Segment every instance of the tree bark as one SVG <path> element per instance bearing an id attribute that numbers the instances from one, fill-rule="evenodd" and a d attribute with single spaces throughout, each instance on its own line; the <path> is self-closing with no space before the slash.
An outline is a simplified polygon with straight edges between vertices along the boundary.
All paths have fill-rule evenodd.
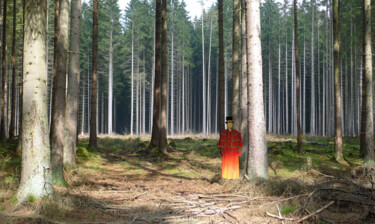
<path id="1" fill-rule="evenodd" d="M 26 0 L 25 21 L 34 21 L 25 24 L 24 53 L 24 77 L 23 88 L 25 92 L 23 101 L 24 103 L 22 117 L 23 121 L 22 146 L 22 165 L 20 185 L 17 194 L 17 198 L 19 203 L 26 201 L 31 196 L 38 198 L 49 197 L 53 192 L 50 157 L 50 147 L 46 101 L 47 89 L 46 82 L 47 72 L 46 56 L 45 52 L 46 48 L 46 35 L 47 0 Z"/>
<path id="2" fill-rule="evenodd" d="M 153 112 L 152 131 L 151 138 L 150 147 L 154 147 L 159 146 L 160 136 L 160 111 L 161 89 L 161 32 L 162 24 L 161 22 L 162 0 L 156 0 L 155 5 L 156 10 L 155 17 L 155 58 L 154 56 L 155 62 L 154 88 L 153 101 L 154 101 L 153 106 Z"/>
<path id="3" fill-rule="evenodd" d="M 340 29 L 339 0 L 333 0 L 333 11 L 334 45 L 334 66 L 335 88 L 335 157 L 337 161 L 342 161 L 343 159 L 342 133 L 342 124 L 341 101 L 341 91 L 340 60 Z"/>
<path id="4" fill-rule="evenodd" d="M 232 113 L 234 124 L 233 122 L 233 127 L 236 131 L 240 129 L 240 92 L 239 80 L 240 66 L 240 45 L 239 47 L 240 39 L 240 0 L 233 0 L 233 28 L 232 37 L 233 35 L 232 44 L 232 52 L 233 50 L 232 59 Z"/>
<path id="5" fill-rule="evenodd" d="M 248 80 L 247 88 L 248 94 L 248 136 L 250 144 L 248 146 L 248 154 L 249 154 L 246 172 L 247 176 L 252 179 L 258 178 L 263 179 L 268 179 L 268 157 L 266 143 L 266 131 L 264 115 L 263 90 L 262 69 L 262 57 L 260 31 L 261 31 L 260 14 L 260 0 L 247 0 L 246 30 L 247 38 L 247 56 L 248 62 L 247 66 L 248 76 L 247 74 Z"/>
<path id="6" fill-rule="evenodd" d="M 206 95 L 207 97 L 206 90 L 206 86 L 205 63 L 205 57 L 204 36 L 204 13 L 203 0 L 202 2 L 202 11 L 201 20 L 202 18 L 201 24 L 201 28 L 202 28 L 201 32 L 202 36 L 201 35 L 202 41 L 202 81 L 203 81 L 202 85 L 203 89 L 202 94 L 202 102 L 203 100 L 202 109 L 202 117 L 203 115 L 202 124 L 202 132 L 205 136 L 207 134 L 206 127 L 206 115 L 207 117 L 206 108 L 207 108 L 206 101 Z"/>
<path id="7" fill-rule="evenodd" d="M 12 87 L 11 92 L 12 90 L 11 97 L 12 101 L 11 102 L 11 117 L 10 122 L 9 137 L 12 141 L 13 140 L 15 136 L 16 116 L 16 79 L 15 62 L 16 46 L 15 48 L 16 42 L 16 0 L 13 0 L 13 28 L 12 47 Z"/>
<path id="8" fill-rule="evenodd" d="M 162 25 L 161 36 L 161 102 L 160 135 L 159 148 L 163 154 L 167 152 L 167 95 L 167 4 L 166 0 L 162 0 L 162 6 L 161 21 Z"/>
<path id="9" fill-rule="evenodd" d="M 297 5 L 296 0 L 294 0 L 294 30 L 295 36 L 294 34 L 295 42 L 294 40 L 295 48 L 295 58 L 296 86 L 296 92 L 297 120 L 297 135 L 298 133 L 297 140 L 297 147 L 299 152 L 302 153 L 302 141 L 301 120 L 301 112 L 300 114 L 301 109 L 300 88 L 300 71 L 299 64 L 298 43 L 298 32 L 297 11 Z"/>
<path id="10" fill-rule="evenodd" d="M 241 26 L 242 30 L 241 41 L 241 47 L 242 51 L 241 58 L 241 110 L 240 129 L 242 136 L 243 144 L 243 148 L 241 151 L 240 163 L 241 167 L 245 167 L 245 162 L 247 161 L 248 151 L 248 146 L 247 113 L 248 115 L 247 108 L 247 58 L 246 45 L 247 41 L 246 36 L 246 4 L 245 0 L 241 0 Z"/>
<path id="11" fill-rule="evenodd" d="M 21 47 L 22 51 L 22 65 L 20 77 L 20 91 L 19 96 L 20 94 L 19 107 L 19 114 L 20 112 L 19 121 L 19 132 L 18 136 L 17 153 L 20 154 L 22 153 L 22 124 L 23 102 L 23 84 L 24 61 L 24 43 L 25 19 L 25 0 L 22 0 L 22 24 L 22 43 Z"/>
<path id="12" fill-rule="evenodd" d="M 361 152 L 364 156 L 364 163 L 370 164 L 374 162 L 374 147 L 373 120 L 372 81 L 372 66 L 371 33 L 371 0 L 363 0 L 363 22 L 364 26 L 363 35 L 363 46 L 364 50 L 363 61 L 364 68 L 363 77 L 363 96 L 362 105 L 361 136 L 360 140 Z"/>
<path id="13" fill-rule="evenodd" d="M 225 98 L 225 88 L 224 84 L 225 80 L 224 69 L 224 44 L 223 33 L 224 35 L 223 26 L 223 0 L 218 0 L 218 13 L 219 33 L 219 94 L 220 92 L 219 101 L 219 107 L 220 113 L 219 111 L 220 132 L 224 130 L 225 130 Z"/>
<path id="14" fill-rule="evenodd" d="M 52 170 L 53 180 L 54 184 L 62 185 L 66 184 L 64 179 L 63 172 L 64 149 L 65 135 L 65 124 L 66 90 L 66 78 L 67 58 L 68 36 L 68 0 L 61 0 L 59 6 L 58 32 L 57 47 L 57 71 L 56 75 L 53 80 L 53 100 L 52 104 L 53 108 L 52 118 L 51 133 L 52 159 Z"/>
<path id="15" fill-rule="evenodd" d="M 66 122 L 65 126 L 66 130 L 66 139 L 64 151 L 64 165 L 76 165 L 76 149 L 77 141 L 76 143 L 77 130 L 79 95 L 80 69 L 80 48 L 81 6 L 81 0 L 71 0 L 71 18 L 70 43 L 69 58 L 68 81 L 68 87 L 66 103 Z"/>
<path id="16" fill-rule="evenodd" d="M 315 110 L 316 112 L 315 103 L 315 76 L 314 72 L 315 67 L 314 60 L 315 55 L 314 54 L 314 11 L 315 1 L 313 0 L 311 2 L 312 18 L 312 22 L 311 41 L 311 104 L 310 108 L 311 113 L 310 120 L 310 134 L 315 135 L 316 133 L 316 124 L 315 120 L 316 116 Z"/>
<path id="17" fill-rule="evenodd" d="M 112 48 L 113 42 L 113 31 L 112 29 L 113 19 L 110 20 L 112 20 L 111 24 L 110 39 L 109 58 L 109 68 L 108 93 L 108 134 L 112 134 L 112 125 L 113 121 L 112 117 L 113 109 L 113 67 L 113 46 Z"/>
<path id="18" fill-rule="evenodd" d="M 96 148 L 97 146 L 97 68 L 98 46 L 98 0 L 93 0 L 93 32 L 92 53 L 92 83 L 91 88 L 92 86 L 91 97 L 91 106 L 90 127 L 90 133 L 89 146 Z"/>
<path id="19" fill-rule="evenodd" d="M 6 122 L 5 118 L 6 112 L 6 104 L 5 100 L 6 92 L 6 86 L 7 68 L 6 70 L 7 64 L 7 59 L 6 61 L 7 53 L 7 4 L 8 0 L 4 0 L 3 13 L 3 27 L 2 52 L 2 82 L 1 107 L 1 111 L 0 132 L 0 141 L 4 141 L 6 137 Z"/>

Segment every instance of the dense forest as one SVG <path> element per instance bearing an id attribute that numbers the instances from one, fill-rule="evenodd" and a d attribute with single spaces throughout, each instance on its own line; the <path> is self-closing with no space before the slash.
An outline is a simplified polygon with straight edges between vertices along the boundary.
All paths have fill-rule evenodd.
<path id="1" fill-rule="evenodd" d="M 117 1 L 99 1 L 98 7 L 98 104 L 97 125 L 98 133 L 107 134 L 115 133 L 136 135 L 150 133 L 152 122 L 152 108 L 154 63 L 155 1 L 138 1 L 132 0 L 122 13 Z M 216 3 L 207 10 L 202 9 L 202 18 L 189 18 L 184 1 L 168 1 L 167 19 L 168 35 L 167 43 L 168 69 L 168 134 L 201 133 L 209 134 L 218 132 L 218 20 Z M 298 28 L 301 80 L 301 112 L 303 133 L 326 136 L 334 135 L 333 25 L 332 1 L 302 1 L 298 6 L 298 22 L 302 24 Z M 290 1 L 281 2 L 268 0 L 261 3 L 261 15 L 264 98 L 264 102 L 267 132 L 277 134 L 296 134 L 296 112 L 293 34 L 293 9 Z M 340 74 L 341 78 L 343 129 L 344 136 L 359 136 L 360 130 L 362 85 L 361 78 L 363 62 L 361 58 L 363 43 L 362 1 L 341 1 L 340 10 L 342 39 L 340 43 L 341 47 L 341 63 Z M 80 78 L 80 91 L 78 128 L 81 135 L 89 132 L 91 65 L 92 18 L 92 2 L 82 2 L 82 8 Z M 22 68 L 22 11 L 22 7 L 16 7 L 16 36 L 11 32 L 13 25 L 13 4 L 10 0 L 7 7 L 7 56 L 5 71 L 8 75 L 6 81 L 6 103 L 5 126 L 8 131 L 11 121 L 10 110 L 12 99 L 11 89 L 12 81 L 12 41 L 15 37 L 15 84 L 19 93 L 19 79 Z M 224 24 L 225 114 L 232 115 L 232 19 L 233 1 L 223 1 Z M 54 2 L 49 0 L 48 13 L 48 109 L 51 118 L 52 82 L 53 64 Z M 22 1 L 16 1 L 17 5 L 22 6 Z"/>

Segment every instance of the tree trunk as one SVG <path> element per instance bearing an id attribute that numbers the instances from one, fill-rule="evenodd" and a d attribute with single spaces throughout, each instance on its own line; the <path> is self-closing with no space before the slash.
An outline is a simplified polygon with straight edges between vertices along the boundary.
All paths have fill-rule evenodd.
<path id="1" fill-rule="evenodd" d="M 246 171 L 247 176 L 252 179 L 259 178 L 264 179 L 268 179 L 268 157 L 266 143 L 266 135 L 264 114 L 262 68 L 262 57 L 260 31 L 261 30 L 260 15 L 260 0 L 247 0 L 246 30 L 247 38 L 247 56 L 248 62 L 247 66 L 248 74 L 248 83 L 247 87 L 248 95 L 248 136 L 250 144 L 248 146 L 249 155 L 248 160 L 248 165 Z"/>
<path id="2" fill-rule="evenodd" d="M 225 80 L 224 69 L 224 44 L 223 33 L 224 35 L 223 26 L 223 0 L 218 0 L 218 13 L 219 33 L 219 94 L 220 92 L 219 101 L 219 110 L 220 110 L 219 114 L 220 128 L 220 132 L 224 130 L 225 130 L 225 104 L 225 98 L 224 91 L 225 87 L 224 84 Z"/>
<path id="3" fill-rule="evenodd" d="M 16 46 L 15 48 L 16 42 L 16 0 L 13 0 L 13 28 L 12 47 L 12 87 L 11 92 L 12 90 L 11 97 L 12 101 L 11 102 L 11 117 L 10 122 L 9 137 L 12 141 L 14 138 L 15 134 L 16 118 L 15 120 L 16 114 L 16 77 L 15 66 L 15 62 Z"/>
<path id="4" fill-rule="evenodd" d="M 112 125 L 113 121 L 112 117 L 113 103 L 112 104 L 113 98 L 113 49 L 112 45 L 113 39 L 113 29 L 111 24 L 110 39 L 109 58 L 109 68 L 108 93 L 108 134 L 112 134 Z M 112 22 L 113 24 L 113 20 L 112 18 Z"/>
<path id="5" fill-rule="evenodd" d="M 211 18 L 210 27 L 210 31 L 209 54 L 208 63 L 207 82 L 207 124 L 206 128 L 207 134 L 210 134 L 211 132 L 211 60 L 212 42 L 212 16 Z M 238 122 L 239 124 L 239 121 Z"/>
<path id="6" fill-rule="evenodd" d="M 247 41 L 246 36 L 246 4 L 245 0 L 241 0 L 241 26 L 242 30 L 241 37 L 241 90 L 241 110 L 240 129 L 242 136 L 243 143 L 243 147 L 241 151 L 241 155 L 240 160 L 241 167 L 245 167 L 245 162 L 247 161 L 248 153 L 248 139 L 247 113 L 248 115 L 247 106 L 247 58 L 246 45 Z M 217 94 L 217 88 L 216 91 Z"/>
<path id="7" fill-rule="evenodd" d="M 201 20 L 202 31 L 201 29 L 202 37 L 202 79 L 203 81 L 202 86 L 203 84 L 202 99 L 203 103 L 202 108 L 202 117 L 203 115 L 202 122 L 202 132 L 205 136 L 207 134 L 206 127 L 206 114 L 207 116 L 206 109 L 206 92 L 205 67 L 205 59 L 204 37 L 204 13 L 203 0 L 202 3 L 202 13 L 201 17 L 202 21 Z"/>
<path id="8" fill-rule="evenodd" d="M 316 111 L 315 104 L 315 77 L 314 70 L 315 66 L 314 61 L 314 17 L 314 7 L 315 3 L 314 0 L 311 1 L 312 18 L 312 22 L 311 41 L 311 104 L 310 109 L 311 113 L 310 120 L 310 133 L 311 135 L 315 135 L 316 134 L 315 119 L 316 116 L 315 111 Z"/>
<path id="9" fill-rule="evenodd" d="M 374 163 L 374 147 L 373 120 L 372 89 L 372 66 L 371 33 L 371 0 L 363 0 L 363 22 L 364 26 L 363 35 L 363 46 L 364 50 L 363 61 L 364 68 L 363 77 L 363 90 L 362 111 L 361 130 L 361 152 L 364 156 L 364 163 L 369 164 Z"/>
<path id="10" fill-rule="evenodd" d="M 155 58 L 154 56 L 155 62 L 155 73 L 154 77 L 155 79 L 154 83 L 153 108 L 153 112 L 152 131 L 151 138 L 150 147 L 154 147 L 159 146 L 160 139 L 160 135 L 161 131 L 159 126 L 160 124 L 160 119 L 161 115 L 159 109 L 160 111 L 161 89 L 161 35 L 162 23 L 161 18 L 162 4 L 162 0 L 156 0 L 155 5 L 156 10 L 155 17 Z"/>
<path id="11" fill-rule="evenodd" d="M 184 52 L 182 52 L 182 126 L 181 131 L 182 129 L 182 134 L 185 134 L 185 124 L 187 119 L 184 117 L 186 116 L 185 109 L 185 79 L 184 60 Z M 184 41 L 182 44 L 182 48 L 184 48 Z"/>
<path id="12" fill-rule="evenodd" d="M 233 124 L 233 128 L 236 130 L 240 130 L 240 95 L 239 97 L 240 91 L 239 81 L 240 65 L 240 45 L 239 47 L 240 39 L 240 0 L 233 0 L 233 29 L 232 36 L 233 34 L 232 44 L 232 52 L 233 50 L 232 59 L 232 114 L 234 123 Z"/>
<path id="13" fill-rule="evenodd" d="M 90 134 L 89 145 L 96 148 L 97 146 L 97 121 L 96 123 L 97 115 L 97 68 L 98 46 L 98 0 L 93 0 L 93 32 L 92 53 L 92 83 L 91 88 L 92 86 L 91 97 L 91 106 L 90 127 Z"/>
<path id="14" fill-rule="evenodd" d="M 85 131 L 85 96 L 86 98 L 85 93 L 86 95 L 85 88 L 85 82 L 82 82 L 82 107 L 81 124 L 81 135 L 84 135 Z"/>
<path id="15" fill-rule="evenodd" d="M 23 88 L 25 92 L 23 101 L 24 103 L 22 117 L 23 121 L 22 146 L 22 165 L 20 185 L 17 194 L 18 203 L 26 202 L 31 195 L 37 198 L 49 197 L 53 193 L 51 169 L 50 156 L 50 148 L 47 109 L 46 104 L 47 86 L 46 73 L 47 69 L 45 49 L 46 35 L 47 0 L 26 0 L 26 21 L 35 21 L 35 23 L 28 23 L 25 25 L 24 56 L 24 77 Z"/>
<path id="16" fill-rule="evenodd" d="M 300 71 L 299 64 L 298 43 L 298 32 L 297 11 L 297 7 L 296 0 L 294 0 L 294 30 L 295 36 L 294 34 L 295 42 L 294 40 L 295 48 L 295 58 L 296 86 L 296 97 L 297 103 L 296 101 L 297 111 L 297 130 L 298 134 L 297 139 L 298 150 L 301 154 L 302 152 L 302 141 L 301 120 L 300 108 L 301 106 L 300 91 Z"/>
<path id="17" fill-rule="evenodd" d="M 340 62 L 340 29 L 339 0 L 333 0 L 333 11 L 334 45 L 334 66 L 335 88 L 335 157 L 337 161 L 343 160 L 342 132 L 342 124 L 341 101 L 341 91 Z M 371 105 L 372 108 L 372 102 Z"/>
<path id="18" fill-rule="evenodd" d="M 62 185 L 66 184 L 64 179 L 63 172 L 64 149 L 65 133 L 65 113 L 66 91 L 66 78 L 67 58 L 68 36 L 68 0 L 61 0 L 59 7 L 58 29 L 57 50 L 57 71 L 56 75 L 53 80 L 53 100 L 52 104 L 53 108 L 52 119 L 51 131 L 52 161 L 52 170 L 53 180 L 54 184 Z"/>
<path id="19" fill-rule="evenodd" d="M 288 35 L 286 32 L 285 37 L 285 96 L 285 117 L 285 134 L 289 134 L 290 133 L 289 128 L 289 111 L 288 86 Z"/>
<path id="20" fill-rule="evenodd" d="M 173 9 L 174 5 L 172 0 L 171 5 L 171 18 L 172 22 L 171 33 L 171 65 L 170 63 L 171 69 L 171 84 L 170 96 L 171 100 L 170 119 L 170 125 L 171 129 L 170 130 L 170 134 L 172 135 L 176 134 L 174 132 L 175 121 L 174 123 L 175 118 L 175 114 L 174 113 L 175 109 L 174 108 L 175 104 L 174 97 L 174 26 Z"/>
<path id="21" fill-rule="evenodd" d="M 162 6 L 161 21 L 162 25 L 161 36 L 161 103 L 160 134 L 159 149 L 160 149 L 162 153 L 166 153 L 167 145 L 167 113 L 166 109 L 167 105 L 167 4 L 166 0 L 162 0 Z"/>
<path id="22" fill-rule="evenodd" d="M 80 69 L 80 38 L 81 16 L 81 0 L 72 0 L 71 5 L 71 21 L 70 42 L 69 59 L 68 82 L 68 87 L 66 103 L 66 122 L 65 126 L 66 130 L 66 139 L 64 153 L 64 165 L 76 165 L 76 144 L 77 129 L 79 98 L 79 91 Z"/>
<path id="23" fill-rule="evenodd" d="M 3 26 L 2 53 L 2 86 L 1 91 L 2 89 L 1 100 L 1 111 L 0 132 L 0 141 L 4 141 L 6 137 L 6 122 L 5 118 L 6 112 L 6 103 L 5 101 L 6 89 L 7 63 L 6 59 L 7 55 L 7 4 L 8 0 L 4 0 L 3 13 Z"/>
<path id="24" fill-rule="evenodd" d="M 22 16 L 23 14 L 22 23 L 22 42 L 21 46 L 22 50 L 22 64 L 20 78 L 20 91 L 19 96 L 20 94 L 19 107 L 19 114 L 20 112 L 19 121 L 19 132 L 18 136 L 17 153 L 20 154 L 22 153 L 22 128 L 23 104 L 23 84 L 24 61 L 24 41 L 25 21 L 25 0 L 23 0 L 22 3 Z M 1 12 L 1 8 L 0 10 Z"/>
<path id="25" fill-rule="evenodd" d="M 132 23 L 132 45 L 131 49 L 132 53 L 131 58 L 131 108 L 130 125 L 130 135 L 133 135 L 133 123 L 134 117 L 133 119 L 134 113 L 134 23 Z"/>

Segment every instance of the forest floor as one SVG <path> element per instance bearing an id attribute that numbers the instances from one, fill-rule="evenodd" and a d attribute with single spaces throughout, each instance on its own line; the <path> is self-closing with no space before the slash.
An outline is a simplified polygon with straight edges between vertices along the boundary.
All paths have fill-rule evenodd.
<path id="1" fill-rule="evenodd" d="M 345 162 L 337 163 L 333 156 L 333 138 L 304 137 L 303 154 L 297 153 L 295 139 L 289 136 L 281 136 L 267 135 L 270 165 L 269 165 L 269 181 L 250 181 L 242 176 L 236 180 L 224 180 L 220 179 L 221 160 L 219 151 L 216 147 L 218 136 L 205 137 L 199 136 L 183 136 L 168 139 L 169 145 L 167 156 L 159 156 L 155 151 L 147 152 L 146 148 L 149 137 L 100 136 L 98 150 L 89 149 L 87 137 L 81 137 L 77 153 L 79 166 L 65 170 L 65 177 L 69 186 L 65 187 L 56 186 L 52 200 L 36 200 L 30 197 L 28 202 L 18 205 L 15 195 L 20 179 L 20 164 L 21 158 L 14 153 L 15 144 L 7 143 L 0 146 L 0 223 L 375 223 L 375 195 L 371 184 L 375 179 L 374 168 L 361 166 L 363 161 L 359 158 L 359 138 L 344 138 L 344 152 Z"/>

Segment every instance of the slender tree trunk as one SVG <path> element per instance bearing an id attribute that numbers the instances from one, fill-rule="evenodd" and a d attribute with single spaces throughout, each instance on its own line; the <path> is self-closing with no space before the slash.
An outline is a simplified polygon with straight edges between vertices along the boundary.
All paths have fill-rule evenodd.
<path id="1" fill-rule="evenodd" d="M 372 48 L 371 39 L 371 0 L 363 0 L 363 21 L 364 25 L 363 38 L 363 46 L 364 50 L 363 61 L 364 68 L 363 79 L 363 90 L 362 111 L 361 130 L 361 152 L 364 156 L 364 164 L 374 164 L 374 147 L 373 120 L 372 89 L 372 55 L 371 46 Z"/>
<path id="2" fill-rule="evenodd" d="M 108 134 L 112 134 L 112 125 L 113 121 L 112 117 L 113 111 L 113 102 L 112 104 L 113 98 L 113 46 L 112 48 L 113 42 L 113 34 L 112 25 L 111 27 L 110 36 L 110 40 L 109 59 L 109 68 L 108 93 Z M 112 18 L 112 22 L 113 24 L 113 20 Z"/>
<path id="3" fill-rule="evenodd" d="M 272 93 L 272 87 L 273 89 L 272 82 L 272 65 L 271 60 L 272 62 L 271 53 L 271 45 L 270 36 L 268 36 L 268 132 L 272 132 Z M 268 26 L 270 23 L 268 19 L 268 21 Z M 267 122 L 266 123 L 267 125 Z"/>
<path id="4" fill-rule="evenodd" d="M 224 130 L 225 130 L 225 104 L 225 98 L 225 93 L 224 88 L 225 90 L 224 81 L 225 83 L 224 66 L 224 44 L 223 33 L 224 35 L 223 26 L 223 0 L 218 0 L 218 13 L 219 33 L 219 94 L 220 92 L 219 101 L 219 105 L 220 110 L 219 114 L 220 128 L 220 132 Z"/>
<path id="5" fill-rule="evenodd" d="M 46 34 L 47 0 L 26 0 L 26 21 L 35 21 L 35 23 L 28 23 L 25 25 L 24 56 L 24 77 L 23 88 L 25 92 L 23 101 L 24 103 L 22 117 L 23 121 L 22 146 L 22 165 L 20 185 L 17 194 L 18 203 L 26 202 L 31 195 L 37 198 L 49 197 L 53 192 L 50 157 L 50 149 L 48 123 L 47 109 L 45 104 L 47 92 L 46 81 L 46 56 L 45 52 Z"/>
<path id="6" fill-rule="evenodd" d="M 81 135 L 84 135 L 85 131 L 85 104 L 85 82 L 83 82 L 82 85 L 83 86 L 82 91 L 82 108 L 81 123 Z"/>
<path id="7" fill-rule="evenodd" d="M 247 87 L 248 95 L 248 136 L 250 144 L 248 146 L 249 155 L 248 160 L 248 164 L 246 171 L 247 176 L 252 179 L 259 178 L 264 179 L 268 179 L 268 159 L 266 143 L 266 131 L 264 115 L 262 70 L 262 57 L 260 32 L 261 28 L 260 17 L 260 0 L 247 0 L 246 30 L 247 36 L 247 56 L 248 62 L 247 66 L 248 72 L 248 83 Z"/>
<path id="8" fill-rule="evenodd" d="M 295 36 L 294 34 L 295 42 L 294 40 L 295 46 L 295 58 L 296 86 L 297 113 L 297 130 L 298 134 L 297 139 L 298 150 L 301 154 L 302 152 L 302 136 L 301 125 L 301 121 L 300 106 L 301 108 L 300 101 L 300 74 L 299 62 L 298 45 L 298 32 L 297 11 L 297 7 L 296 0 L 294 0 L 294 30 Z"/>
<path id="9" fill-rule="evenodd" d="M 22 153 L 22 135 L 23 115 L 23 82 L 24 62 L 24 44 L 25 20 L 25 0 L 22 0 L 22 25 L 22 42 L 21 46 L 22 50 L 22 64 L 20 78 L 20 91 L 19 96 L 20 94 L 19 107 L 20 114 L 19 119 L 19 132 L 18 136 L 17 153 L 20 154 Z M 1 8 L 0 10 L 1 12 Z"/>
<path id="10" fill-rule="evenodd" d="M 279 29 L 278 48 L 278 86 L 277 97 L 278 95 L 277 106 L 278 110 L 277 111 L 277 118 L 276 122 L 275 122 L 277 126 L 276 131 L 277 134 L 280 134 L 281 130 L 282 121 L 281 118 L 281 113 L 282 109 L 281 102 L 281 52 L 280 35 L 280 29 Z M 280 28 L 280 25 L 279 26 Z"/>
<path id="11" fill-rule="evenodd" d="M 6 101 L 5 103 L 6 87 L 7 62 L 6 58 L 7 56 L 7 6 L 8 0 L 4 0 L 3 11 L 3 31 L 2 47 L 3 45 L 2 52 L 2 86 L 1 91 L 2 89 L 1 100 L 1 106 L 0 137 L 0 141 L 4 141 L 6 137 L 6 122 L 5 118 L 6 112 Z"/>
<path id="12" fill-rule="evenodd" d="M 207 125 L 206 129 L 208 135 L 209 134 L 211 133 L 211 87 L 211 56 L 212 38 L 212 18 L 211 16 L 210 30 L 210 34 L 209 53 L 208 65 L 207 84 Z M 239 119 L 238 122 L 239 124 Z"/>
<path id="13" fill-rule="evenodd" d="M 171 94 L 170 99 L 171 97 L 171 102 L 170 117 L 171 115 L 170 121 L 171 130 L 170 128 L 170 134 L 172 135 L 176 134 L 174 132 L 175 121 L 174 123 L 175 117 L 175 113 L 174 115 L 175 110 L 174 107 L 175 103 L 174 98 L 174 26 L 173 9 L 174 5 L 172 0 L 171 5 L 171 18 L 172 22 L 171 33 L 171 65 L 170 63 L 171 69 L 171 88 L 170 92 Z"/>
<path id="14" fill-rule="evenodd" d="M 205 136 L 207 134 L 206 127 L 206 105 L 206 82 L 205 77 L 205 59 L 204 37 L 204 12 L 203 1 L 202 3 L 202 15 L 201 17 L 202 21 L 201 25 L 202 25 L 202 63 L 202 79 L 203 81 L 202 86 L 203 84 L 202 99 L 203 103 L 202 108 L 202 117 L 203 115 L 202 122 L 202 131 Z"/>
<path id="15" fill-rule="evenodd" d="M 289 88 L 288 81 L 288 47 L 287 34 L 286 32 L 285 43 L 285 81 L 285 134 L 289 134 L 290 133 L 289 124 L 289 104 L 290 104 L 288 86 Z"/>
<path id="16" fill-rule="evenodd" d="M 16 113 L 16 81 L 15 62 L 15 56 L 16 50 L 15 52 L 16 46 L 15 48 L 16 42 L 16 0 L 13 0 L 13 28 L 12 47 L 12 87 L 11 92 L 12 90 L 11 99 L 12 99 L 11 106 L 11 117 L 10 122 L 9 137 L 12 141 L 14 139 L 15 133 L 16 119 L 15 121 Z"/>
<path id="17" fill-rule="evenodd" d="M 142 95 L 143 93 L 142 108 L 143 106 L 142 113 L 142 134 L 145 134 L 145 126 L 146 120 L 145 116 L 146 112 L 146 75 L 145 62 L 146 60 L 145 55 L 145 51 L 143 51 L 143 83 L 143 89 L 142 87 L 143 92 Z"/>
<path id="18" fill-rule="evenodd" d="M 341 87 L 340 66 L 341 68 L 340 61 L 340 29 L 339 0 L 333 0 L 333 17 L 334 39 L 334 66 L 335 88 L 335 157 L 337 161 L 343 160 L 342 134 L 342 124 L 341 101 Z"/>
<path id="19" fill-rule="evenodd" d="M 184 62 L 185 64 L 184 56 L 184 52 L 182 52 L 182 129 L 182 134 L 185 134 L 185 125 L 187 118 L 186 120 L 185 105 L 185 73 L 184 66 L 185 68 Z M 184 41 L 182 44 L 182 49 L 184 49 Z"/>
<path id="20" fill-rule="evenodd" d="M 156 55 L 155 53 L 156 49 L 155 45 L 156 37 L 156 27 L 154 23 L 154 33 L 153 54 L 152 72 L 152 79 L 150 99 L 149 120 L 149 130 L 150 134 L 152 132 L 153 120 L 153 112 L 154 96 L 155 78 L 155 59 Z"/>
<path id="21" fill-rule="evenodd" d="M 131 108 L 130 125 L 130 135 L 133 135 L 133 123 L 134 117 L 133 119 L 134 113 L 134 23 L 132 23 L 132 45 L 131 49 L 132 53 L 131 60 Z"/>
<path id="22" fill-rule="evenodd" d="M 65 126 L 66 130 L 66 139 L 64 153 L 64 165 L 76 165 L 76 144 L 77 129 L 79 102 L 79 93 L 80 71 L 80 44 L 81 10 L 81 0 L 71 0 L 71 19 L 70 42 L 69 59 L 68 82 L 68 87 L 66 103 L 66 122 Z"/>
<path id="23" fill-rule="evenodd" d="M 240 40 L 240 0 L 233 0 L 233 29 L 232 36 L 233 34 L 232 45 L 232 52 L 233 50 L 232 59 L 232 114 L 234 123 L 232 127 L 236 130 L 240 130 L 240 95 L 239 97 L 240 91 L 239 75 L 240 71 L 240 44 L 239 46 Z"/>
<path id="24" fill-rule="evenodd" d="M 311 104 L 310 108 L 311 113 L 310 120 L 310 134 L 315 135 L 316 133 L 315 121 L 316 115 L 315 110 L 316 112 L 315 103 L 315 76 L 314 72 L 315 67 L 314 60 L 315 55 L 314 54 L 314 8 L 315 4 L 314 0 L 311 1 L 312 18 L 312 22 L 311 41 Z"/>
<path id="25" fill-rule="evenodd" d="M 246 0 L 241 0 L 241 26 L 242 30 L 241 37 L 241 90 L 241 109 L 240 130 L 242 134 L 243 143 L 243 147 L 241 151 L 240 164 L 242 164 L 241 167 L 247 167 L 246 163 L 248 155 L 248 138 L 247 113 L 248 115 L 247 106 L 247 53 L 246 49 L 247 45 L 246 46 L 247 41 L 246 34 Z M 216 95 L 218 92 L 218 87 L 216 90 Z M 217 118 L 215 121 L 217 122 Z"/>
<path id="26" fill-rule="evenodd" d="M 92 83 L 91 88 L 92 86 L 91 97 L 91 106 L 90 127 L 90 134 L 89 145 L 96 148 L 97 146 L 97 112 L 97 67 L 98 45 L 98 0 L 93 0 L 93 32 L 92 53 Z"/>
<path id="27" fill-rule="evenodd" d="M 306 126 L 306 90 L 306 46 L 305 35 L 306 30 L 304 25 L 304 41 L 303 58 L 304 56 L 303 65 L 303 90 L 302 95 L 304 96 L 300 97 L 303 99 L 300 99 L 303 104 L 302 111 L 302 133 L 305 134 Z"/>
<path id="28" fill-rule="evenodd" d="M 162 25 L 161 36 L 161 88 L 161 104 L 160 133 L 159 150 L 160 148 L 161 152 L 166 153 L 167 145 L 167 115 L 166 111 L 167 103 L 167 4 L 166 0 L 162 0 L 162 6 L 161 21 Z"/>
<path id="29" fill-rule="evenodd" d="M 152 131 L 151 138 L 150 147 L 154 147 L 159 146 L 161 130 L 160 131 L 161 112 L 160 114 L 161 92 L 161 37 L 162 21 L 161 17 L 162 11 L 162 0 L 156 0 L 155 5 L 156 10 L 155 17 L 155 52 L 154 50 L 155 55 L 154 60 L 155 58 L 155 74 L 154 89 L 153 102 L 154 100 L 153 107 L 153 114 Z"/>
<path id="30" fill-rule="evenodd" d="M 52 159 L 52 167 L 53 183 L 60 185 L 65 185 L 66 183 L 64 179 L 63 172 L 64 149 L 65 133 L 65 113 L 66 91 L 66 78 L 67 58 L 68 36 L 68 0 L 61 0 L 59 6 L 58 30 L 57 47 L 57 71 L 56 76 L 53 81 L 53 100 L 52 104 L 53 108 L 52 118 L 51 133 Z"/>
<path id="31" fill-rule="evenodd" d="M 100 101 L 101 105 L 100 109 L 101 107 L 101 114 L 100 112 L 101 117 L 100 121 L 101 127 L 101 132 L 99 133 L 103 134 L 105 133 L 104 126 L 104 116 L 105 118 L 104 113 L 104 91 L 101 91 L 101 99 Z"/>

